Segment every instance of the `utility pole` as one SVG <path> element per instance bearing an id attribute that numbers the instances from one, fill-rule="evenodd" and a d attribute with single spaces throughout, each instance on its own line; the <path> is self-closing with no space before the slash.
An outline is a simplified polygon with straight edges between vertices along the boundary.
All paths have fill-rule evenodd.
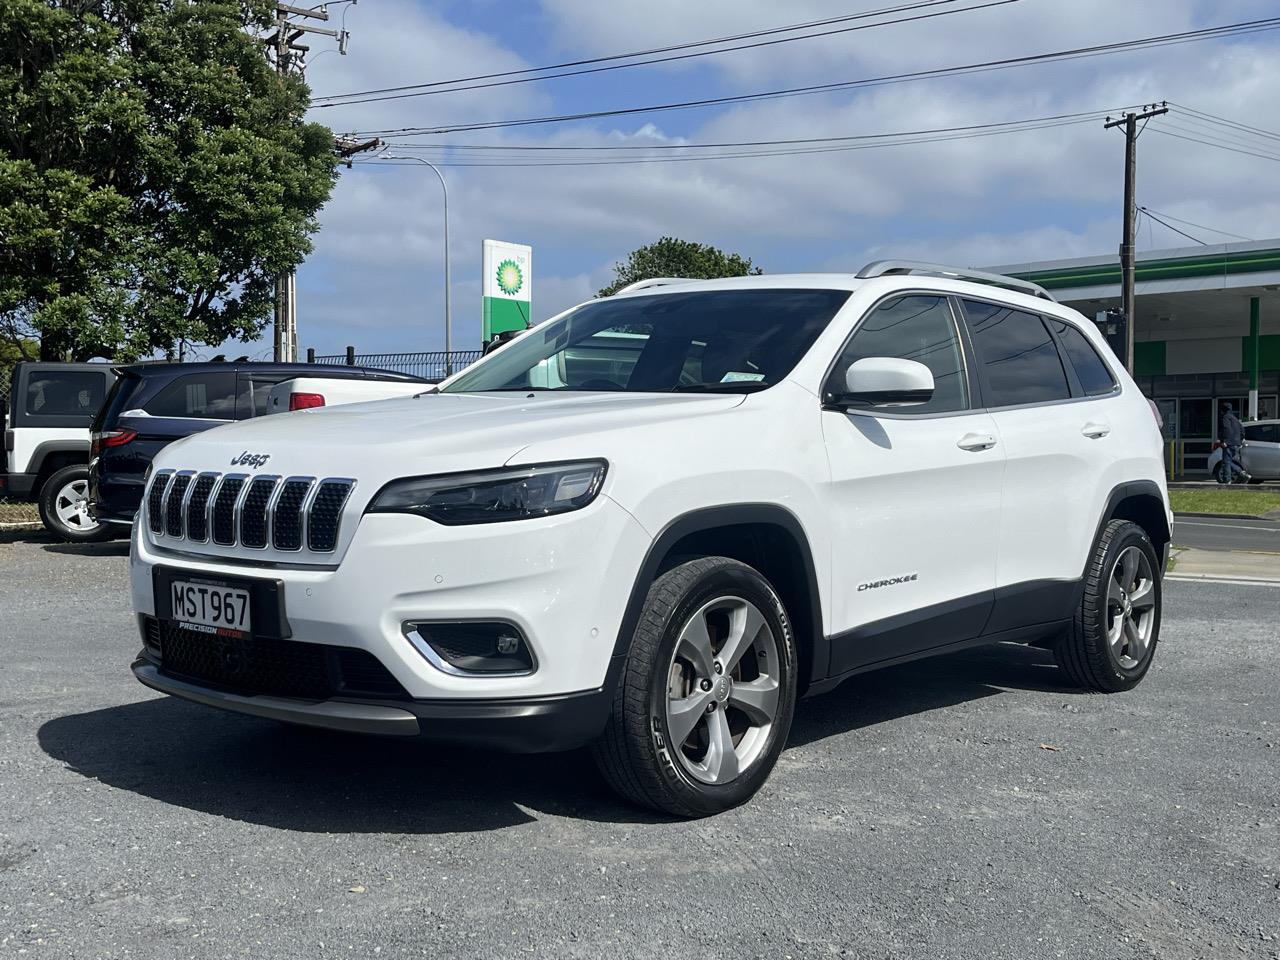
<path id="1" fill-rule="evenodd" d="M 327 36 L 337 40 L 339 53 L 345 56 L 349 35 L 347 31 L 324 28 L 294 20 L 300 18 L 328 21 L 330 16 L 325 5 L 310 9 L 277 2 L 276 7 L 275 32 L 264 39 L 269 58 L 273 56 L 275 68 L 282 82 L 296 69 L 299 74 L 304 66 L 304 57 L 311 47 L 296 42 L 307 33 Z M 296 274 L 293 269 L 277 277 L 273 353 L 276 362 L 294 362 L 297 356 Z"/>
<path id="2" fill-rule="evenodd" d="M 1145 105 L 1140 112 L 1132 111 L 1115 120 L 1107 118 L 1103 128 L 1123 127 L 1126 140 L 1123 229 L 1122 242 L 1119 251 L 1122 275 L 1122 307 L 1125 323 L 1125 361 L 1128 372 L 1132 375 L 1134 370 L 1134 349 L 1136 322 L 1135 287 L 1136 160 L 1136 143 L 1140 130 L 1137 122 L 1145 121 L 1168 112 L 1167 103 Z"/>

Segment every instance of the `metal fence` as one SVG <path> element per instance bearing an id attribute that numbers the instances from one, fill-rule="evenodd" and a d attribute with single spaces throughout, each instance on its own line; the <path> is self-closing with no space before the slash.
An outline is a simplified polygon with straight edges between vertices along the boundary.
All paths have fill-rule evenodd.
<path id="1" fill-rule="evenodd" d="M 389 370 L 418 376 L 431 380 L 442 379 L 450 373 L 455 373 L 479 359 L 483 355 L 481 350 L 454 351 L 447 353 L 443 351 L 373 354 L 356 353 L 354 348 L 349 348 L 345 354 L 318 356 L 308 350 L 307 362 L 328 365 L 357 365 Z"/>

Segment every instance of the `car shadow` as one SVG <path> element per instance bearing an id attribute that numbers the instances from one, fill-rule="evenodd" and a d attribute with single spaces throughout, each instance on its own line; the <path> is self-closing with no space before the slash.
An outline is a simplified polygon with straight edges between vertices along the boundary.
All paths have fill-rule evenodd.
<path id="1" fill-rule="evenodd" d="M 98 542 L 76 543 L 65 542 L 54 539 L 41 547 L 44 551 L 57 554 L 89 557 L 104 556 L 123 557 L 129 555 L 130 545 L 129 539 L 116 539 Z"/>
<path id="2" fill-rule="evenodd" d="M 654 823 L 670 820 L 619 800 L 604 783 L 586 751 L 536 755 L 508 755 L 411 739 L 368 737 L 301 728 L 215 710 L 168 696 L 49 720 L 37 731 L 43 752 L 85 777 L 168 804 L 234 820 L 301 832 L 434 834 L 493 830 L 534 821 L 535 813 L 604 822 Z M 1007 646 L 903 665 L 851 679 L 828 695 L 799 702 L 788 748 L 897 719 L 996 695 L 1009 688 L 1068 693 L 1045 651 Z"/>

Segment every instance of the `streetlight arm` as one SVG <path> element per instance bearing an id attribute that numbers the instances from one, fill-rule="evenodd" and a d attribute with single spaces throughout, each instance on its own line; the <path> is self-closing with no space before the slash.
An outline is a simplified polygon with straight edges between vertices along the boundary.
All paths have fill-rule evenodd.
<path id="1" fill-rule="evenodd" d="M 385 159 L 408 160 L 417 162 L 430 168 L 436 175 L 442 187 L 444 228 L 443 236 L 444 246 L 444 296 L 445 318 L 445 358 L 446 374 L 452 374 L 451 323 L 451 282 L 447 183 L 440 169 L 433 163 L 423 158 L 414 156 L 405 157 L 389 157 Z"/>

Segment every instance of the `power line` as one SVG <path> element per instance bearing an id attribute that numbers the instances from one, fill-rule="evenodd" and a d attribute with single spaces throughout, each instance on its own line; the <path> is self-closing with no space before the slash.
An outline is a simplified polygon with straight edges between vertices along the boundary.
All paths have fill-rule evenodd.
<path id="1" fill-rule="evenodd" d="M 511 79 L 497 80 L 431 89 L 400 88 L 414 92 L 387 92 L 383 95 L 365 96 L 358 94 L 334 95 L 328 98 L 314 98 L 311 105 L 316 108 L 368 103 L 474 90 L 605 72 L 640 66 L 665 63 L 834 35 L 970 12 L 1017 2 L 1021 0 L 988 0 L 971 6 L 919 14 L 871 23 L 861 24 L 791 37 L 786 37 L 690 53 L 677 54 L 635 61 Z M 955 2 L 955 0 L 932 0 L 934 2 L 915 6 L 927 6 L 942 2 Z M 316 102 L 325 99 L 333 102 Z"/>
<path id="2" fill-rule="evenodd" d="M 1195 228 L 1208 231 L 1248 242 L 1253 242 L 1253 238 L 1248 237 L 1182 219 L 1162 211 L 1154 211 L 1147 207 L 1141 207 L 1142 210 L 1157 214 L 1167 219 Z"/>
<path id="3" fill-rule="evenodd" d="M 316 96 L 313 100 L 333 100 L 439 87 L 538 73 L 547 71 L 641 57 L 768 36 L 816 27 L 825 26 L 878 16 L 954 3 L 959 0 L 919 0 L 900 5 L 751 32 L 624 53 L 569 61 L 537 67 L 506 71 L 433 82 L 367 90 L 342 94 Z"/>
<path id="4" fill-rule="evenodd" d="M 1144 215 L 1150 220 L 1161 224 L 1170 230 L 1201 245 L 1207 245 L 1206 242 L 1183 231 L 1175 227 L 1158 217 L 1146 207 L 1138 207 L 1139 212 Z"/>
<path id="5" fill-rule="evenodd" d="M 1280 133 L 1245 124 L 1192 108 L 1185 105 L 1170 102 L 1171 106 L 1177 107 L 1180 112 L 1185 112 L 1218 124 L 1232 127 L 1271 139 L 1280 140 Z"/>
<path id="6" fill-rule="evenodd" d="M 1280 26 L 1280 17 L 1252 21 L 1039 54 L 848 81 L 697 100 L 559 115 L 434 127 L 406 127 L 378 130 L 361 131 L 360 135 L 396 138 L 410 136 L 526 126 L 712 106 L 783 98 L 1012 68 L 1047 62 L 1053 62 L 1107 55 L 1134 49 L 1148 49 L 1275 29 Z"/>
<path id="7" fill-rule="evenodd" d="M 719 148 L 737 148 L 759 146 L 802 145 L 885 139 L 920 135 L 962 132 L 1063 120 L 1090 120 L 1100 118 L 1109 112 L 1115 112 L 1114 108 L 1109 111 L 1100 109 L 1016 120 L 909 131 L 822 137 L 743 141 L 724 141 L 704 143 L 635 145 L 566 145 L 558 146 L 544 145 L 498 144 L 396 143 L 396 149 L 416 149 L 460 151 L 565 152 L 628 151 L 680 151 Z"/>
<path id="8" fill-rule="evenodd" d="M 969 131 L 932 136 L 930 130 L 910 131 L 894 134 L 870 135 L 877 137 L 892 137 L 897 139 L 879 139 L 835 146 L 813 146 L 788 149 L 750 151 L 683 156 L 630 157 L 578 160 L 514 160 L 464 157 L 436 160 L 439 165 L 453 167 L 560 167 L 629 165 L 651 163 L 675 163 L 759 157 L 770 157 L 833 153 L 969 139 L 1090 123 L 1103 118 L 1104 113 L 1100 111 L 1079 118 L 1041 122 L 1036 118 L 1006 124 L 993 129 L 981 124 Z M 386 156 L 356 163 L 366 165 L 398 165 L 413 162 L 411 158 Z"/>
<path id="9" fill-rule="evenodd" d="M 1158 128 L 1153 132 L 1185 141 L 1198 143 L 1241 154 L 1274 161 L 1280 162 L 1280 156 L 1261 153 L 1232 146 L 1224 143 L 1192 137 Z"/>

